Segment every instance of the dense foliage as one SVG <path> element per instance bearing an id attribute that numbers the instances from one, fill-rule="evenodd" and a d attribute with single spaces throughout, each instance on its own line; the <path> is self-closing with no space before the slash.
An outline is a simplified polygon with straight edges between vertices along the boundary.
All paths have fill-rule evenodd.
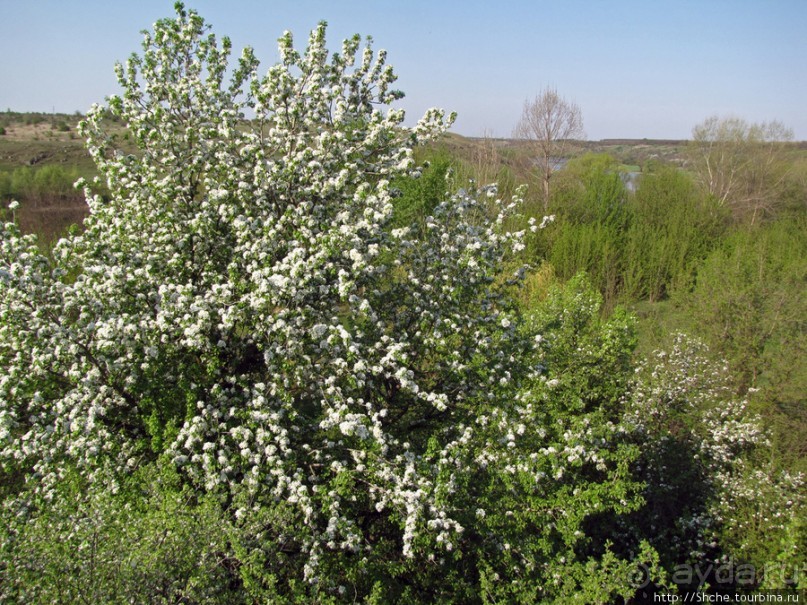
<path id="1" fill-rule="evenodd" d="M 262 75 L 249 48 L 229 67 L 230 41 L 216 39 L 198 15 L 178 4 L 176 18 L 159 21 L 145 37 L 142 53 L 116 69 L 124 93 L 91 110 L 81 128 L 102 178 L 84 188 L 91 213 L 83 228 L 64 237 L 46 254 L 12 220 L 3 224 L 0 242 L 0 598 L 20 602 L 189 603 L 320 602 L 609 602 L 654 586 L 676 587 L 676 564 L 711 564 L 736 555 L 755 561 L 803 562 L 800 478 L 770 467 L 764 503 L 751 487 L 768 446 L 764 429 L 746 403 L 732 394 L 696 343 L 677 340 L 670 352 L 636 368 L 636 321 L 622 310 L 603 318 L 603 297 L 583 274 L 520 306 L 528 268 L 520 265 L 549 220 L 518 216 L 523 193 L 503 202 L 494 186 L 452 188 L 448 161 L 416 166 L 413 149 L 445 132 L 452 119 L 433 109 L 411 129 L 404 126 L 386 57 L 354 36 L 335 54 L 326 50 L 324 23 L 311 33 L 306 51 L 296 52 L 289 32 L 279 40 L 281 61 Z M 593 175 L 575 212 L 618 232 L 634 216 L 620 205 L 623 183 L 603 169 Z M 760 512 L 757 528 L 788 546 L 759 552 L 759 540 L 740 540 L 748 509 Z M 108 126 L 125 126 L 136 149 L 120 149 Z"/>

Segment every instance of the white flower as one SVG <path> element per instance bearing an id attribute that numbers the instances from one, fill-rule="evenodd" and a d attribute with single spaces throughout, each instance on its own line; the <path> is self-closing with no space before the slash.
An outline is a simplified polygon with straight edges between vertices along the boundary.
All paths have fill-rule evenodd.
<path id="1" fill-rule="evenodd" d="M 288 285 L 289 281 L 288 277 L 278 274 L 274 274 L 267 278 L 268 282 L 278 289 L 284 289 Z"/>

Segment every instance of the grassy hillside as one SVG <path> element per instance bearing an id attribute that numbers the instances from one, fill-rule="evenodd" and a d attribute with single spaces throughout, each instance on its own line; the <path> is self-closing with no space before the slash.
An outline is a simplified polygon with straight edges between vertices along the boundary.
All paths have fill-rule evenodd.
<path id="1" fill-rule="evenodd" d="M 76 132 L 76 126 L 82 115 L 49 114 L 39 114 L 7 112 L 0 115 L 0 127 L 3 133 L 0 137 L 0 171 L 7 171 L 24 166 L 61 165 L 88 171 L 92 171 L 94 167 L 84 147 L 83 142 Z"/>

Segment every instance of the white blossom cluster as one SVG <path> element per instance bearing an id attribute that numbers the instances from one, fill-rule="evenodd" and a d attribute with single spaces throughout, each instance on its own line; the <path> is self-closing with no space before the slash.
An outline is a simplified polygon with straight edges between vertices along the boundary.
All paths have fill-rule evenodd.
<path id="1" fill-rule="evenodd" d="M 385 107 L 400 97 L 384 55 L 350 38 L 336 55 L 326 51 L 324 24 L 312 32 L 306 52 L 297 53 L 287 32 L 280 40 L 280 62 L 261 75 L 251 50 L 245 50 L 226 85 L 230 41 L 217 42 L 197 14 L 181 12 L 179 19 L 160 21 L 145 37 L 144 52 L 116 70 L 124 92 L 91 111 L 81 128 L 104 182 L 85 186 L 91 211 L 83 232 L 60 240 L 49 259 L 11 223 L 3 225 L 0 260 L 0 459 L 6 472 L 20 472 L 47 494 L 66 467 L 91 470 L 109 464 L 125 473 L 143 459 L 166 454 L 196 486 L 240 497 L 236 518 L 245 522 L 264 504 L 282 502 L 295 529 L 291 541 L 308 556 L 307 578 L 316 582 L 318 558 L 327 550 L 362 551 L 368 540 L 354 513 L 360 505 L 399 520 L 404 555 L 411 555 L 421 534 L 449 551 L 463 528 L 440 497 L 451 490 L 452 478 L 436 471 L 465 437 L 456 420 L 516 389 L 518 381 L 507 369 L 522 343 L 516 315 L 491 286 L 505 256 L 519 247 L 522 233 L 508 234 L 502 227 L 515 204 L 499 204 L 500 214 L 488 222 L 489 191 L 463 193 L 439 206 L 421 228 L 391 230 L 391 179 L 413 171 L 412 146 L 443 133 L 453 119 L 431 109 L 413 129 L 403 127 L 403 111 Z M 498 434 L 514 440 L 525 428 L 503 409 Z M 110 115 L 127 127 L 133 145 L 119 145 Z M 291 539 L 279 529 L 270 537 L 283 544 Z M 568 458 L 585 454 L 574 447 L 561 453 Z M 361 495 L 340 485 L 361 485 Z"/>
<path id="2" fill-rule="evenodd" d="M 710 361 L 704 344 L 683 334 L 675 334 L 671 350 L 655 352 L 655 364 L 652 368 L 638 367 L 637 373 L 647 373 L 647 378 L 641 381 L 631 394 L 631 400 L 626 419 L 632 427 L 646 434 L 652 434 L 655 429 L 688 420 L 691 426 L 687 426 L 703 461 L 713 474 L 724 471 L 741 462 L 742 454 L 757 445 L 768 443 L 761 425 L 761 419 L 747 410 L 747 402 L 736 400 L 727 384 L 725 368 Z"/>
<path id="3" fill-rule="evenodd" d="M 805 505 L 804 478 L 780 469 L 753 468 L 749 463 L 749 455 L 770 445 L 760 417 L 749 411 L 747 401 L 737 399 L 727 385 L 725 367 L 708 360 L 706 345 L 683 334 L 675 334 L 670 351 L 657 351 L 654 357 L 636 371 L 645 375 L 632 392 L 625 424 L 642 436 L 643 448 L 649 452 L 658 447 L 660 452 L 671 443 L 690 448 L 706 482 L 710 483 L 710 496 L 700 511 L 678 521 L 682 529 L 677 537 L 693 559 L 703 559 L 716 544 L 719 531 L 742 538 L 737 552 L 741 553 L 760 537 L 757 533 L 762 528 L 770 534 L 786 532 L 797 523 Z M 651 488 L 660 492 L 671 487 L 664 479 L 674 480 L 674 475 L 683 471 L 662 456 L 647 456 L 652 474 L 663 479 Z M 695 536 L 685 545 L 683 535 Z"/>

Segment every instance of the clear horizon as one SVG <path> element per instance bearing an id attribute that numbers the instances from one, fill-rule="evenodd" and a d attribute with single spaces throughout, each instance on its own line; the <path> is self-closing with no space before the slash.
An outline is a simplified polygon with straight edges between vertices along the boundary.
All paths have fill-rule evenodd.
<path id="1" fill-rule="evenodd" d="M 459 113 L 453 132 L 467 136 L 510 137 L 525 101 L 549 86 L 582 108 L 587 139 L 689 139 L 693 127 L 712 115 L 740 117 L 751 123 L 777 120 L 793 130 L 795 140 L 807 141 L 807 67 L 807 2 L 793 0 L 753 1 L 749 0 L 567 1 L 452 2 L 364 0 L 233 0 L 227 3 L 204 0 L 184 4 L 200 13 L 218 37 L 230 36 L 236 58 L 244 46 L 253 46 L 264 70 L 277 60 L 276 40 L 285 29 L 294 32 L 296 48 L 304 48 L 310 30 L 320 21 L 327 20 L 329 47 L 338 49 L 343 39 L 357 33 L 374 37 L 374 49 L 386 48 L 400 80 L 395 84 L 407 94 L 397 105 L 407 110 L 407 123 L 414 123 L 427 108 L 437 106 Z M 0 110 L 80 113 L 118 91 L 112 67 L 140 50 L 141 30 L 150 29 L 156 19 L 174 16 L 173 1 L 142 0 L 137 3 L 91 0 L 75 4 L 53 0 L 30 2 L 0 0 L 7 30 L 0 39 Z"/>

